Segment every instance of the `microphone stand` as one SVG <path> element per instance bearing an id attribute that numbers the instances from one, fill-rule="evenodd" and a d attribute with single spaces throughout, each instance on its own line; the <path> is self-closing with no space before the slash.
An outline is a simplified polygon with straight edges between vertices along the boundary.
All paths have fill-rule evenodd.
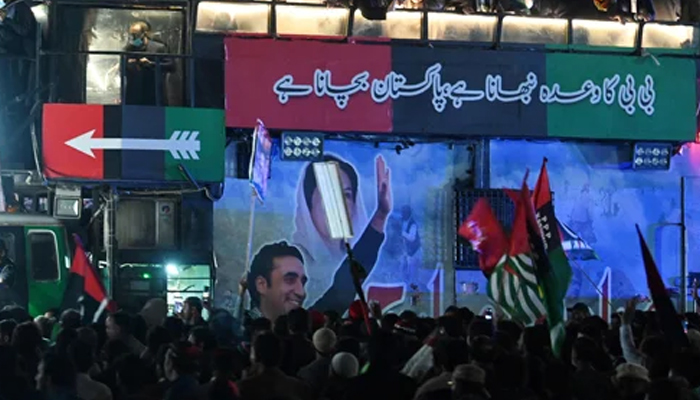
<path id="1" fill-rule="evenodd" d="M 369 309 L 364 292 L 363 292 L 361 280 L 366 276 L 366 272 L 361 264 L 354 259 L 351 246 L 347 238 L 345 241 L 345 246 L 348 259 L 350 266 L 351 274 L 355 290 L 359 298 L 362 309 L 364 319 L 367 329 L 368 334 L 371 336 L 372 332 L 372 328 L 369 317 Z"/>

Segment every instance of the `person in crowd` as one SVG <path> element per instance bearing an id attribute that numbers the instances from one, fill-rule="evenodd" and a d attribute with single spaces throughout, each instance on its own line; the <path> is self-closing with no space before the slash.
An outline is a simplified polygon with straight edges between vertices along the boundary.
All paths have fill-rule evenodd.
<path id="1" fill-rule="evenodd" d="M 255 256 L 252 261 L 250 271 L 247 277 L 247 285 L 251 300 L 251 318 L 265 317 L 274 322 L 278 317 L 302 306 L 306 295 L 305 286 L 307 278 L 304 266 L 304 259 L 299 249 L 284 242 L 264 245 Z"/>
<path id="2" fill-rule="evenodd" d="M 41 333 L 36 325 L 30 321 L 19 324 L 14 330 L 11 344 L 18 356 L 18 366 L 22 373 L 34 387 L 38 367 L 41 360 L 43 343 Z"/>
<path id="3" fill-rule="evenodd" d="M 641 365 L 629 363 L 625 363 L 618 366 L 613 377 L 613 383 L 617 392 L 618 399 L 625 400 L 644 400 L 646 396 L 646 392 L 650 382 L 648 370 Z"/>
<path id="4" fill-rule="evenodd" d="M 76 393 L 82 400 L 112 400 L 112 393 L 109 387 L 92 379 L 89 374 L 94 365 L 95 352 L 91 344 L 83 341 L 77 340 L 70 345 L 70 355 L 77 372 Z"/>
<path id="5" fill-rule="evenodd" d="M 258 372 L 253 376 L 245 378 L 238 383 L 242 399 L 272 400 L 291 397 L 300 400 L 307 400 L 314 399 L 311 390 L 301 381 L 287 375 L 280 369 L 283 352 L 282 341 L 271 332 L 265 332 L 256 336 L 252 345 L 251 360 Z"/>
<path id="6" fill-rule="evenodd" d="M 19 359 L 16 352 L 12 347 L 5 345 L 0 345 L 0 398 L 6 400 L 19 400 L 32 399 L 32 389 L 27 379 L 17 369 Z"/>
<path id="7" fill-rule="evenodd" d="M 195 346 L 188 342 L 178 342 L 169 346 L 166 355 L 164 366 L 164 370 L 165 376 L 171 384 L 165 395 L 165 400 L 196 400 L 199 394 L 199 384 L 196 376 L 198 369 L 201 356 L 201 351 Z"/>
<path id="8" fill-rule="evenodd" d="M 132 56 L 127 59 L 126 92 L 126 105 L 164 105 L 156 103 L 158 97 L 163 98 L 164 76 L 157 76 L 158 73 L 163 74 L 174 71 L 175 65 L 172 58 L 154 56 L 158 54 L 166 54 L 170 51 L 165 44 L 155 40 L 151 36 L 151 25 L 145 21 L 138 21 L 131 24 L 129 28 L 129 42 L 123 51 L 134 53 L 148 53 L 141 56 Z M 160 86 L 156 85 L 157 80 L 161 82 Z M 160 92 L 162 96 L 157 96 L 156 91 Z M 156 68 L 159 63 L 160 71 Z"/>
<path id="9" fill-rule="evenodd" d="M 146 350 L 141 354 L 140 358 L 150 366 L 155 366 L 155 359 L 161 347 L 171 343 L 172 339 L 169 331 L 164 326 L 154 326 L 148 330 L 146 341 Z"/>
<path id="10" fill-rule="evenodd" d="M 155 298 L 148 300 L 138 315 L 141 315 L 145 321 L 147 325 L 148 329 L 152 329 L 153 327 L 162 326 L 167 316 L 168 311 L 168 307 L 165 299 L 159 298 Z"/>
<path id="11" fill-rule="evenodd" d="M 331 361 L 329 375 L 325 388 L 322 390 L 320 398 L 324 398 L 330 400 L 339 400 L 343 398 L 346 391 L 351 380 L 357 376 L 359 372 L 359 362 L 356 356 L 347 352 L 339 352 L 333 356 Z"/>
<path id="12" fill-rule="evenodd" d="M 439 338 L 433 349 L 434 366 L 436 367 L 437 376 L 429 379 L 418 388 L 415 397 L 416 400 L 423 400 L 433 392 L 440 391 L 450 390 L 450 383 L 453 377 L 453 372 L 458 365 L 467 364 L 469 361 L 469 349 L 464 339 L 445 337 L 447 338 Z"/>
<path id="13" fill-rule="evenodd" d="M 449 383 L 453 394 L 452 398 L 459 400 L 487 400 L 492 398 L 486 388 L 486 372 L 478 366 L 469 364 L 463 364 L 455 367 L 451 375 L 451 379 Z"/>
<path id="14" fill-rule="evenodd" d="M 79 329 L 82 325 L 82 320 L 83 318 L 79 310 L 72 309 L 66 309 L 61 313 L 60 317 L 59 322 L 61 329 L 71 329 L 75 330 Z"/>
<path id="15" fill-rule="evenodd" d="M 147 385 L 153 383 L 155 376 L 144 361 L 131 353 L 119 359 L 117 370 L 118 396 L 115 397 L 126 400 L 150 400 L 150 398 L 144 393 Z"/>
<path id="16" fill-rule="evenodd" d="M 188 341 L 199 349 L 201 356 L 199 367 L 199 380 L 202 384 L 208 382 L 212 377 L 212 371 L 214 359 L 214 356 L 217 346 L 216 340 L 212 332 L 206 326 L 200 326 L 192 329 L 189 336 Z"/>
<path id="17" fill-rule="evenodd" d="M 133 336 L 132 329 L 133 323 L 130 315 L 124 312 L 118 312 L 110 315 L 106 320 L 106 329 L 107 335 L 110 340 L 118 340 L 122 341 L 130 348 L 131 352 L 138 356 L 140 356 L 147 348 Z"/>
<path id="18" fill-rule="evenodd" d="M 0 322 L 0 345 L 7 345 L 11 344 L 12 336 L 14 331 L 17 326 L 17 322 L 13 319 L 7 319 Z"/>
<path id="19" fill-rule="evenodd" d="M 239 356 L 234 349 L 222 348 L 217 351 L 214 360 L 214 374 L 211 381 L 202 385 L 201 392 L 201 398 L 216 400 L 236 400 L 240 398 L 240 392 L 236 383 L 237 377 L 236 370 L 241 368 L 237 363 Z"/>
<path id="20" fill-rule="evenodd" d="M 574 392 L 578 393 L 579 400 L 602 400 L 611 399 L 613 395 L 613 389 L 608 375 L 604 372 L 599 371 L 595 369 L 596 360 L 599 355 L 601 350 L 593 340 L 587 337 L 579 337 L 574 344 L 572 352 L 572 363 L 576 370 L 573 375 L 572 380 Z"/>
<path id="21" fill-rule="evenodd" d="M 37 390 L 44 395 L 46 400 L 79 400 L 77 393 L 77 376 L 75 368 L 68 358 L 49 351 L 43 357 L 39 365 L 36 380 Z"/>
<path id="22" fill-rule="evenodd" d="M 284 349 L 281 369 L 289 376 L 296 376 L 301 368 L 313 362 L 316 358 L 316 351 L 313 344 L 309 339 L 310 320 L 308 311 L 302 308 L 291 310 L 287 317 L 289 331 L 289 335 L 283 341 L 283 349 Z"/>
<path id="23" fill-rule="evenodd" d="M 391 398 L 397 400 L 410 399 L 414 397 L 417 385 L 415 381 L 399 372 L 395 361 L 398 353 L 397 344 L 392 334 L 378 330 L 370 339 L 368 348 L 369 358 L 369 366 L 366 373 L 360 375 L 350 380 L 347 390 L 343 399 L 348 400 L 356 399 L 371 400 L 378 399 L 378 400 Z"/>
<path id="24" fill-rule="evenodd" d="M 14 285 L 15 279 L 15 269 L 16 269 L 14 261 L 10 257 L 4 240 L 0 240 L 0 288 L 5 290 L 12 289 Z M 0 32 L 2 32 L 3 25 L 0 25 Z"/>
<path id="25" fill-rule="evenodd" d="M 191 327 L 206 326 L 207 324 L 203 317 L 203 313 L 204 307 L 201 299 L 197 297 L 188 297 L 184 302 L 182 311 L 181 315 L 186 327 Z"/>
<path id="26" fill-rule="evenodd" d="M 298 377 L 305 382 L 313 391 L 317 397 L 326 386 L 329 378 L 329 371 L 337 340 L 336 334 L 331 329 L 325 328 L 320 328 L 313 335 L 312 342 L 316 352 L 316 360 L 305 366 L 299 370 Z"/>

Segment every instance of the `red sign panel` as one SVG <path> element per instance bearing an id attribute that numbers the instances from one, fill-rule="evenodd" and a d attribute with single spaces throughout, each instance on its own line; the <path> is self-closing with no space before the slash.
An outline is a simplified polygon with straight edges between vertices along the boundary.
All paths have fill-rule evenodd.
<path id="1" fill-rule="evenodd" d="M 103 179 L 104 173 L 103 150 L 95 150 L 91 155 L 77 150 L 67 142 L 89 135 L 93 138 L 104 138 L 104 117 L 102 105 L 46 104 L 43 109 L 42 135 L 43 143 L 43 156 L 44 172 L 48 178 L 61 178 L 66 176 L 85 179 Z"/>
<path id="2" fill-rule="evenodd" d="M 263 120 L 268 128 L 274 129 L 293 128 L 297 130 L 316 130 L 356 132 L 392 132 L 392 103 L 390 99 L 380 104 L 376 103 L 367 89 L 354 91 L 346 87 L 340 88 L 346 92 L 353 92 L 352 101 L 344 101 L 342 96 L 335 96 L 335 102 L 323 97 L 328 93 L 305 93 L 295 97 L 295 90 L 312 87 L 332 92 L 339 89 L 331 83 L 344 82 L 353 85 L 353 80 L 365 72 L 368 77 L 387 76 L 392 68 L 392 46 L 348 44 L 311 41 L 283 41 L 271 39 L 248 39 L 231 37 L 226 39 L 226 113 L 227 127 L 255 127 L 257 119 Z"/>

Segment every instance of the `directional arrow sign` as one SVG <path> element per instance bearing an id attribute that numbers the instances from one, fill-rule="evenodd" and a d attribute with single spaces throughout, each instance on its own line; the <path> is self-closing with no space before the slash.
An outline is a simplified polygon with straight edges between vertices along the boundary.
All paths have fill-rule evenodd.
<path id="1" fill-rule="evenodd" d="M 66 145 L 75 149 L 95 159 L 94 150 L 132 150 L 155 151 L 169 151 L 174 159 L 178 160 L 182 159 L 187 160 L 199 160 L 200 142 L 197 138 L 200 131 L 174 131 L 169 139 L 146 139 L 124 138 L 93 138 L 95 131 L 94 129 L 87 132 L 65 142 Z"/>

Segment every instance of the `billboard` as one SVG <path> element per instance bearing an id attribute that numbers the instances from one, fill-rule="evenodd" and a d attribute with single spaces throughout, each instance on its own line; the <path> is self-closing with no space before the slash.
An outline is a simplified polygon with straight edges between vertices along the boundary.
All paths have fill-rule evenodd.
<path id="1" fill-rule="evenodd" d="M 461 134 L 496 137 L 528 137 L 583 138 L 601 140 L 639 140 L 684 141 L 694 140 L 696 131 L 696 61 L 665 57 L 639 57 L 615 54 L 611 55 L 475 50 L 451 47 L 421 47 L 403 44 L 364 44 L 321 42 L 306 40 L 251 39 L 232 37 L 226 39 L 226 122 L 229 127 L 254 128 L 257 118 L 263 119 L 269 129 L 414 134 Z"/>
<path id="2" fill-rule="evenodd" d="M 166 107 L 136 106 L 110 106 L 86 104 L 45 104 L 43 111 L 42 134 L 42 152 L 44 173 L 50 179 L 104 180 L 121 181 L 187 181 L 179 166 L 184 166 L 195 181 L 208 182 L 219 182 L 223 180 L 225 139 L 224 114 L 222 110 Z"/>
<path id="3" fill-rule="evenodd" d="M 445 222 L 443 212 L 450 209 L 448 197 L 451 190 L 451 169 L 453 153 L 445 146 L 416 146 L 397 154 L 393 148 L 376 148 L 371 144 L 339 142 L 325 142 L 324 159 L 339 163 L 346 202 L 355 233 L 351 242 L 354 257 L 369 274 L 363 286 L 368 299 L 378 301 L 386 310 L 410 307 L 437 316 L 443 307 L 444 266 L 450 257 L 448 245 L 452 225 Z M 264 315 L 273 317 L 300 305 L 321 311 L 332 310 L 344 312 L 356 296 L 343 242 L 330 238 L 323 206 L 310 162 L 285 162 L 275 159 L 272 163 L 271 179 L 264 206 L 257 207 L 252 247 L 252 262 L 247 282 L 253 305 Z M 216 298 L 217 306 L 235 309 L 238 282 L 245 273 L 246 226 L 239 221 L 247 219 L 250 201 L 247 181 L 227 178 L 225 196 L 215 204 L 214 229 L 214 246 L 219 266 L 217 274 Z M 279 259 L 268 278 L 259 272 L 270 267 L 269 257 Z"/>

